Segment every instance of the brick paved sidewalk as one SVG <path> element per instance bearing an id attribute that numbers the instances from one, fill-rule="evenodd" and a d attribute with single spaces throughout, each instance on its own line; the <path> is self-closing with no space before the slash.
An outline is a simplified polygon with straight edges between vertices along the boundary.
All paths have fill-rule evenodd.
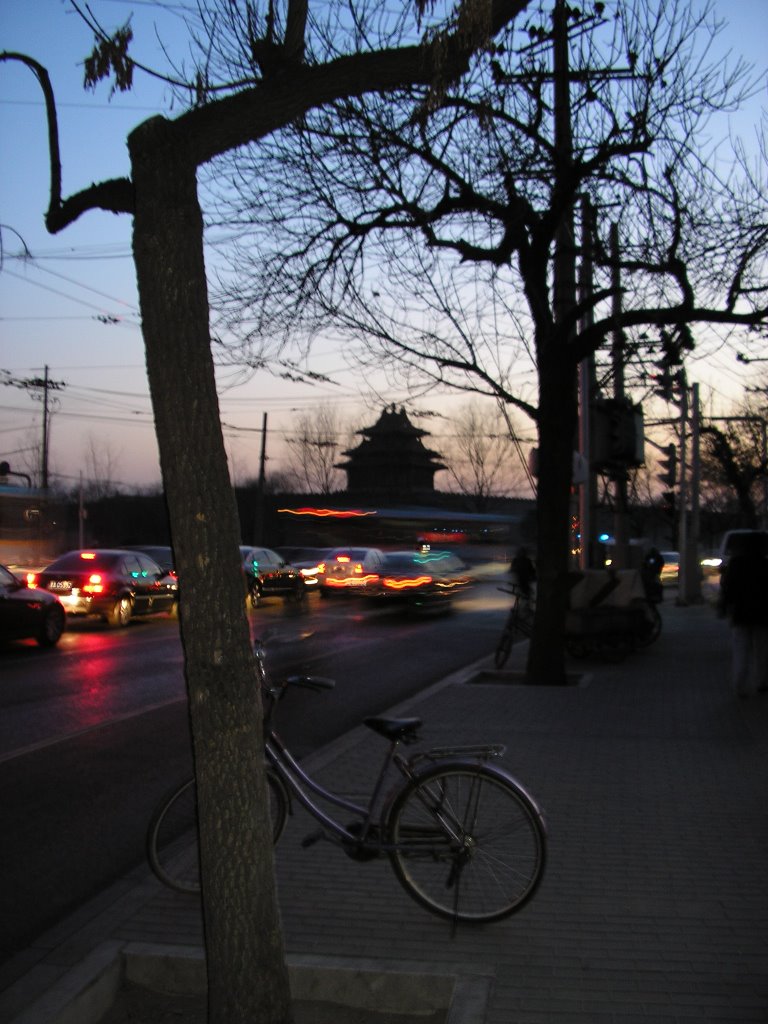
<path id="1" fill-rule="evenodd" d="M 618 664 L 573 663 L 583 675 L 579 686 L 541 688 L 500 682 L 445 681 L 396 710 L 424 717 L 423 740 L 429 745 L 494 741 L 507 744 L 506 767 L 526 785 L 546 810 L 549 830 L 548 868 L 537 897 L 514 918 L 481 928 L 452 929 L 411 902 L 384 861 L 358 865 L 326 842 L 302 850 L 299 842 L 315 825 L 299 810 L 278 847 L 278 879 L 287 946 L 291 954 L 376 959 L 398 964 L 460 965 L 462 971 L 494 977 L 486 1024 L 607 1024 L 768 1021 L 768 809 L 768 696 L 741 700 L 729 692 L 729 628 L 706 606 L 679 608 L 669 602 L 662 607 L 664 629 L 659 642 Z M 112 915 L 111 940 L 200 944 L 199 911 L 193 898 L 176 896 L 146 879 L 123 894 L 124 914 Z M 365 792 L 378 762 L 379 740 L 362 727 L 308 760 L 329 787 Z M 95 919 L 58 951 L 59 963 L 80 954 L 99 930 Z"/>

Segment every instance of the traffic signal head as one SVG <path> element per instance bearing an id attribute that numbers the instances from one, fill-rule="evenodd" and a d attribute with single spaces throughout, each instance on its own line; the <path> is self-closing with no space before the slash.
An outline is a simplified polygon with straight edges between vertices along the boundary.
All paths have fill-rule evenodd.
<path id="1" fill-rule="evenodd" d="M 667 487 L 672 489 L 675 485 L 677 480 L 677 450 L 675 444 L 669 444 L 664 450 L 664 456 L 658 461 L 663 471 L 657 478 Z"/>
<path id="2" fill-rule="evenodd" d="M 593 433 L 591 459 L 593 468 L 600 470 L 643 465 L 644 459 L 644 431 L 642 407 L 627 400 L 619 399 L 598 399 L 591 404 Z"/>
<path id="3" fill-rule="evenodd" d="M 654 383 L 654 393 L 668 402 L 671 402 L 673 398 L 673 377 L 669 368 L 665 366 L 660 373 L 652 374 L 651 378 Z"/>
<path id="4" fill-rule="evenodd" d="M 663 513 L 668 516 L 674 518 L 676 511 L 676 495 L 674 491 L 667 491 L 662 493 L 661 498 L 661 508 Z"/>

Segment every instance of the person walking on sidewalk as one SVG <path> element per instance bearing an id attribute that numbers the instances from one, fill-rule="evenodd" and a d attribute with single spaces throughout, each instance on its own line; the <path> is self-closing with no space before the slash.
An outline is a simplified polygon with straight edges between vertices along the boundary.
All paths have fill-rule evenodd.
<path id="1" fill-rule="evenodd" d="M 721 613 L 729 617 L 731 622 L 733 643 L 732 682 L 738 696 L 747 696 L 768 690 L 768 545 L 764 534 L 745 534 L 722 572 L 720 606 Z"/>
<path id="2" fill-rule="evenodd" d="M 531 598 L 533 595 L 533 585 L 536 580 L 536 571 L 534 563 L 529 556 L 526 547 L 520 547 L 512 561 L 511 560 L 510 570 L 518 587 L 526 598 Z"/>

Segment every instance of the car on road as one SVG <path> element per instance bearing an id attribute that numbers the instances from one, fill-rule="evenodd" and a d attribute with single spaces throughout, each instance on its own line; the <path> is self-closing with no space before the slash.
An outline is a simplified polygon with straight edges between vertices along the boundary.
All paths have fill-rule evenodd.
<path id="1" fill-rule="evenodd" d="M 472 582 L 468 567 L 457 555 L 448 551 L 427 551 L 398 551 L 385 553 L 383 565 L 377 581 L 371 583 L 365 590 L 366 596 L 381 601 L 400 604 L 412 611 L 425 611 L 431 609 L 449 609 L 453 598 L 468 588 Z"/>
<path id="2" fill-rule="evenodd" d="M 31 588 L 6 567 L 0 564 L 0 637 L 4 640 L 33 638 L 42 647 L 52 647 L 58 642 L 66 625 L 66 616 L 63 606 L 56 596 L 36 588 Z"/>
<path id="3" fill-rule="evenodd" d="M 305 587 L 310 591 L 318 591 L 321 569 L 330 549 L 311 547 L 282 547 L 277 549 L 277 553 L 289 564 L 301 573 Z"/>
<path id="4" fill-rule="evenodd" d="M 158 545 L 140 545 L 132 544 L 130 545 L 124 545 L 124 550 L 141 552 L 147 555 L 151 558 L 166 572 L 171 573 L 175 573 L 175 558 L 172 546 Z"/>
<path id="5" fill-rule="evenodd" d="M 281 555 L 269 548 L 240 545 L 240 552 L 248 589 L 249 600 L 253 607 L 257 607 L 263 599 L 271 597 L 282 597 L 285 601 L 299 602 L 304 599 L 306 590 L 300 570 L 288 563 Z"/>
<path id="6" fill-rule="evenodd" d="M 757 529 L 733 529 L 723 534 L 718 554 L 720 571 L 724 569 L 731 557 L 743 550 L 744 545 L 753 543 L 756 538 L 761 539 L 764 549 L 768 550 L 768 531 Z"/>
<path id="7" fill-rule="evenodd" d="M 664 562 L 660 572 L 660 580 L 662 584 L 678 583 L 680 554 L 676 551 L 670 551 L 666 550 L 660 552 Z"/>
<path id="8" fill-rule="evenodd" d="M 377 548 L 345 547 L 338 547 L 330 550 L 320 567 L 319 577 L 320 594 L 324 597 L 334 594 L 355 592 L 362 593 L 364 589 L 376 583 L 384 564 L 384 552 Z"/>
<path id="9" fill-rule="evenodd" d="M 133 618 L 165 613 L 175 618 L 178 614 L 178 583 L 175 576 L 166 572 L 152 559 L 141 551 L 93 548 L 73 550 L 59 557 L 38 574 L 28 574 L 28 586 L 35 586 L 57 597 L 68 614 L 74 616 L 98 616 L 114 627 L 125 627 Z"/>

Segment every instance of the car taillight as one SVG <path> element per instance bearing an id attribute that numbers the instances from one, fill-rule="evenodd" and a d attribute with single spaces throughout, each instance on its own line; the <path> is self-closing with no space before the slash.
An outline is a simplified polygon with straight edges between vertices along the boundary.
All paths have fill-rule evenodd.
<path id="1" fill-rule="evenodd" d="M 87 583 L 83 586 L 83 590 L 85 593 L 96 594 L 100 594 L 104 592 L 104 587 L 101 575 L 96 573 L 89 576 Z"/>
<path id="2" fill-rule="evenodd" d="M 383 585 L 388 588 L 398 590 L 405 589 L 427 585 L 432 582 L 432 576 L 423 576 L 419 577 L 400 579 L 386 576 L 383 580 Z"/>
<path id="3" fill-rule="evenodd" d="M 336 561 L 341 564 L 348 563 L 351 561 L 350 557 L 345 555 L 337 555 Z"/>
<path id="4" fill-rule="evenodd" d="M 28 588 L 33 589 L 37 588 L 37 575 L 31 572 L 26 574 L 26 583 Z"/>

